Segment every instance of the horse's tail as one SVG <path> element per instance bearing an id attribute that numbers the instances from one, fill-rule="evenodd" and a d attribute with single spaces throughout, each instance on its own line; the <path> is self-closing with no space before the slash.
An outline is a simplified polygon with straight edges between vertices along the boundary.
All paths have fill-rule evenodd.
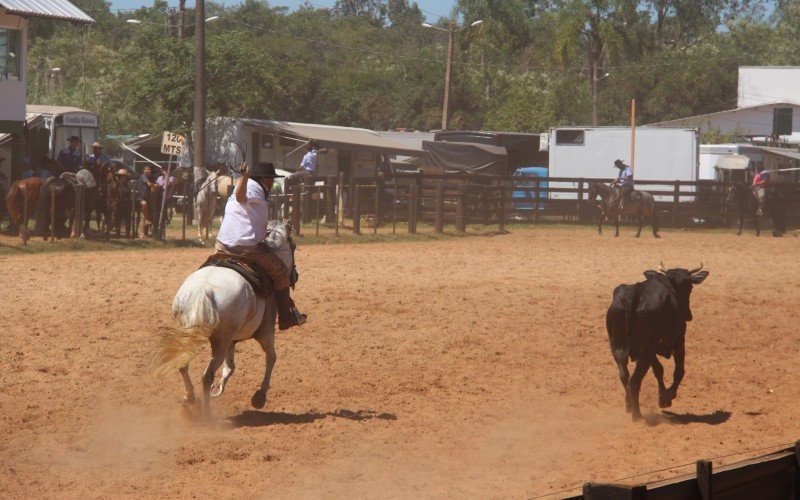
<path id="1" fill-rule="evenodd" d="M 219 318 L 211 286 L 205 283 L 201 288 L 192 291 L 182 301 L 184 309 L 175 316 L 175 325 L 163 328 L 158 334 L 157 344 L 153 353 L 153 372 L 158 375 L 176 371 L 187 365 L 196 354 L 209 340 L 219 322 Z"/>

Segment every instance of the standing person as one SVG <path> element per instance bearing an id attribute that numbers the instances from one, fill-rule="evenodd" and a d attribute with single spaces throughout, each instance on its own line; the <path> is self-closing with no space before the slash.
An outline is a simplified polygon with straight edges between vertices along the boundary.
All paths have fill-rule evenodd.
<path id="1" fill-rule="evenodd" d="M 103 147 L 99 142 L 95 141 L 92 145 L 92 153 L 88 159 L 89 163 L 95 165 L 99 167 L 111 160 L 110 156 L 102 152 L 103 151 Z"/>
<path id="2" fill-rule="evenodd" d="M 117 179 L 117 188 L 116 205 L 113 207 L 115 226 L 116 237 L 119 238 L 121 234 L 121 229 L 123 222 L 125 225 L 125 231 L 126 239 L 130 238 L 132 205 L 131 196 L 131 190 L 129 177 L 127 169 L 122 168 L 116 173 Z"/>
<path id="3" fill-rule="evenodd" d="M 296 179 L 316 174 L 317 166 L 317 162 L 318 148 L 315 142 L 311 141 L 307 147 L 307 152 L 304 156 L 297 170 L 287 177 L 289 179 Z"/>
<path id="4" fill-rule="evenodd" d="M 620 186 L 620 195 L 619 210 L 624 211 L 625 202 L 630 199 L 630 195 L 634 189 L 634 185 L 633 172 L 630 166 L 625 164 L 619 159 L 614 161 L 614 166 L 619 169 L 619 176 L 610 184 L 613 186 Z"/>
<path id="5" fill-rule="evenodd" d="M 57 157 L 56 161 L 62 171 L 76 173 L 83 166 L 83 155 L 79 148 L 80 138 L 76 135 L 69 137 L 69 145 L 65 148 L 61 150 Z"/>
<path id="6" fill-rule="evenodd" d="M 765 206 L 766 196 L 766 187 L 769 182 L 769 173 L 762 164 L 758 164 L 756 168 L 757 171 L 753 179 L 751 187 L 757 200 L 757 215 L 759 216 L 763 215 L 763 210 Z"/>
<path id="7" fill-rule="evenodd" d="M 267 225 L 270 219 L 270 209 L 268 201 L 269 192 L 275 178 L 282 177 L 276 174 L 273 163 L 261 162 L 251 169 L 245 162 L 242 167 L 242 174 L 236 182 L 234 195 L 229 197 L 226 204 L 224 217 L 219 231 L 215 248 L 219 250 L 253 259 L 273 281 L 273 291 L 278 311 L 279 329 L 283 330 L 304 324 L 308 316 L 293 309 L 293 303 L 290 297 L 290 271 L 281 259 L 271 251 L 263 241 L 267 234 Z"/>
<path id="8" fill-rule="evenodd" d="M 150 217 L 151 212 L 157 203 L 153 203 L 153 192 L 156 191 L 156 197 L 158 188 L 157 181 L 153 173 L 153 166 L 147 165 L 143 169 L 143 174 L 139 177 L 136 201 L 137 206 L 141 211 L 142 222 L 141 223 L 140 238 L 143 239 L 147 238 L 147 226 L 152 224 L 152 217 Z"/>

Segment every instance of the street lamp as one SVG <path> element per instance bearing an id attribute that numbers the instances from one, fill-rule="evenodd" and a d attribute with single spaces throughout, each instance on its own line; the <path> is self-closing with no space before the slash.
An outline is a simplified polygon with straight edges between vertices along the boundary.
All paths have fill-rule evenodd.
<path id="1" fill-rule="evenodd" d="M 444 93 L 441 130 L 447 130 L 449 97 L 450 89 L 451 66 L 453 58 L 453 46 L 454 34 L 464 29 L 480 26 L 484 20 L 479 20 L 457 29 L 454 21 L 450 21 L 448 29 L 441 28 L 427 23 L 422 23 L 423 27 L 442 31 L 448 33 L 448 44 Z"/>
<path id="2" fill-rule="evenodd" d="M 592 122 L 593 126 L 597 126 L 597 114 L 598 100 L 597 83 L 602 80 L 610 76 L 610 73 L 607 72 L 600 77 L 596 77 L 596 67 L 592 77 L 591 91 L 592 105 Z"/>

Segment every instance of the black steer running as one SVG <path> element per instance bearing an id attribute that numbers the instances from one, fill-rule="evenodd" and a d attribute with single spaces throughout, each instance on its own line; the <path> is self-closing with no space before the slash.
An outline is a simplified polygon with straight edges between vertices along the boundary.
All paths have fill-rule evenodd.
<path id="1" fill-rule="evenodd" d="M 626 411 L 631 412 L 634 420 L 640 419 L 639 393 L 643 377 L 651 366 L 659 385 L 659 404 L 661 408 L 669 407 L 677 394 L 677 389 L 684 375 L 685 343 L 686 322 L 693 320 L 689 302 L 692 286 L 702 283 L 709 273 L 702 270 L 702 262 L 699 268 L 691 270 L 677 268 L 666 270 L 661 265 L 658 271 L 645 271 L 646 280 L 632 285 L 621 285 L 615 288 L 612 303 L 607 312 L 606 321 L 611 350 L 619 369 L 620 379 L 625 390 L 626 400 Z M 669 359 L 673 354 L 675 365 L 672 386 L 667 390 L 663 380 L 664 369 L 656 355 Z M 631 376 L 627 367 L 629 358 L 637 364 Z"/>

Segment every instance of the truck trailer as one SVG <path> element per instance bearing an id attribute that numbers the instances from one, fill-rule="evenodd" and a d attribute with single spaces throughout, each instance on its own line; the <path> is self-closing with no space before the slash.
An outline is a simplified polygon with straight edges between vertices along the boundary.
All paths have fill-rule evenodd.
<path id="1" fill-rule="evenodd" d="M 574 187 L 579 179 L 609 179 L 617 176 L 618 172 L 613 162 L 618 159 L 631 166 L 631 129 L 627 127 L 555 127 L 548 132 L 549 174 L 551 178 L 574 178 L 574 182 L 550 182 L 551 188 Z M 699 139 L 697 130 L 691 128 L 641 127 L 635 129 L 635 153 L 634 180 L 697 181 L 699 177 Z M 577 194 L 553 192 L 550 197 L 556 199 L 575 199 Z M 642 190 L 671 190 L 671 185 L 648 185 Z M 667 197 L 656 196 L 657 201 L 666 201 Z"/>

